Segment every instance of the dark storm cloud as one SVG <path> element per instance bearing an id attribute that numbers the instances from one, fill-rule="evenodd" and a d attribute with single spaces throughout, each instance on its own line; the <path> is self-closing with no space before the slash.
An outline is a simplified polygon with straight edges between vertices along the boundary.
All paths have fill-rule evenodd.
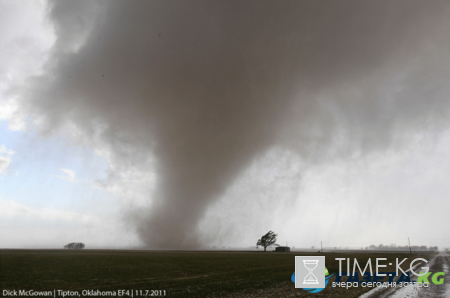
<path id="1" fill-rule="evenodd" d="M 284 146 L 299 153 L 305 161 L 314 162 L 357 151 L 363 152 L 385 148 L 393 142 L 397 132 L 412 133 L 430 119 L 446 119 L 450 107 L 443 92 L 448 76 L 448 59 L 449 5 L 447 1 L 136 1 L 108 2 L 55 1 L 48 13 L 55 26 L 58 39 L 44 75 L 34 80 L 25 99 L 27 111 L 42 118 L 48 133 L 69 121 L 85 133 L 87 139 L 97 134 L 108 144 L 123 167 L 148 167 L 151 154 L 156 158 L 157 188 L 150 209 L 139 211 L 134 219 L 140 237 L 150 247 L 161 248 L 194 247 L 199 245 L 197 225 L 209 206 L 254 158 L 274 146 Z"/>

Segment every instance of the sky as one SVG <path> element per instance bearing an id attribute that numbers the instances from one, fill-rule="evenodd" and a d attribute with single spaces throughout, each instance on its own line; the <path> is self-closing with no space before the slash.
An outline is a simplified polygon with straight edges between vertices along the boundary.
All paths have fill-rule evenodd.
<path id="1" fill-rule="evenodd" d="M 200 249 L 210 247 L 254 247 L 258 238 L 271 229 L 278 234 L 278 243 L 299 247 L 363 247 L 382 244 L 412 245 L 450 247 L 449 223 L 450 159 L 450 42 L 448 38 L 450 6 L 446 1 L 423 2 L 297 1 L 171 1 L 123 2 L 119 1 L 0 1 L 0 247 L 59 248 L 70 242 L 84 242 L 87 248 Z"/>

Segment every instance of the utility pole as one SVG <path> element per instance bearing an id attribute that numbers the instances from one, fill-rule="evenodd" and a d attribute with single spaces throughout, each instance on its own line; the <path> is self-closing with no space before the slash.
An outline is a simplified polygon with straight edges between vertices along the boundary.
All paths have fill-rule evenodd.
<path id="1" fill-rule="evenodd" d="M 322 240 L 321 242 L 321 253 L 322 251 Z"/>
<path id="2" fill-rule="evenodd" d="M 408 238 L 408 242 L 409 246 L 410 254 L 412 254 L 411 249 L 409 236 Z"/>

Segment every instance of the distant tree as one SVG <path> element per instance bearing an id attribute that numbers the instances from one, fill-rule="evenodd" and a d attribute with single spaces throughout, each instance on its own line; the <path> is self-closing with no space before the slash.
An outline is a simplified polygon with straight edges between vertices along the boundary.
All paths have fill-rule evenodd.
<path id="1" fill-rule="evenodd" d="M 268 246 L 272 246 L 274 245 L 278 246 L 278 244 L 276 244 L 277 236 L 273 231 L 269 231 L 269 232 L 262 236 L 260 240 L 259 238 L 257 242 L 257 247 L 260 246 L 264 247 L 264 251 L 266 251 L 266 249 Z"/>
<path id="2" fill-rule="evenodd" d="M 84 243 L 70 243 L 66 245 L 63 247 L 66 249 L 82 249 L 86 246 L 85 245 Z"/>

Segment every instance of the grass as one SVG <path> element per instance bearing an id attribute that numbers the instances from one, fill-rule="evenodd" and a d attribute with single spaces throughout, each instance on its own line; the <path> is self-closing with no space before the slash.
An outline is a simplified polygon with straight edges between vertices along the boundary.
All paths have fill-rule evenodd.
<path id="1" fill-rule="evenodd" d="M 338 272 L 338 263 L 335 258 L 357 258 L 360 264 L 365 264 L 368 258 L 372 258 L 375 267 L 375 258 L 386 257 L 389 262 L 395 262 L 395 258 L 408 258 L 409 262 L 420 256 L 401 253 L 279 253 L 267 252 L 169 251 L 95 250 L 0 250 L 0 290 L 36 290 L 63 290 L 80 291 L 85 290 L 116 291 L 120 289 L 135 290 L 166 290 L 166 297 L 272 297 L 307 296 L 312 295 L 300 289 L 295 289 L 290 279 L 295 267 L 295 255 L 325 255 L 327 267 L 331 274 Z M 371 289 L 365 288 L 346 290 L 329 286 L 321 292 L 313 295 L 317 297 L 356 297 Z M 395 271 L 392 265 L 385 271 Z M 409 263 L 405 262 L 403 268 L 409 268 Z"/>

